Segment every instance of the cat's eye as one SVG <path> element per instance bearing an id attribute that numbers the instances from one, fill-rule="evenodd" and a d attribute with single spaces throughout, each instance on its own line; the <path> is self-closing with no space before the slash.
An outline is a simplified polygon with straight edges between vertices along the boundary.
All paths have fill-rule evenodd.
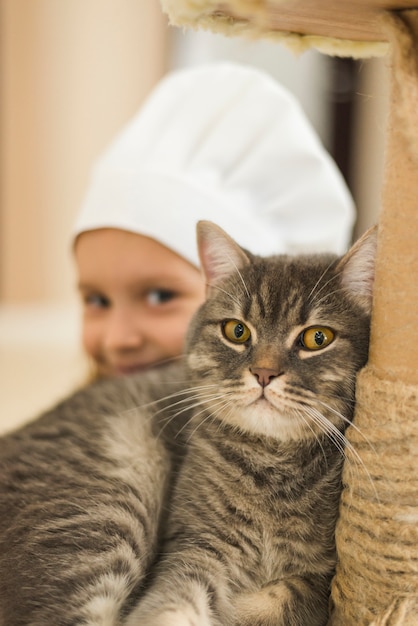
<path id="1" fill-rule="evenodd" d="M 242 344 L 247 342 L 251 336 L 251 332 L 249 328 L 242 322 L 238 320 L 228 320 L 223 323 L 222 327 L 224 336 L 230 341 L 234 343 L 238 343 Z"/>
<path id="2" fill-rule="evenodd" d="M 300 342 L 302 346 L 308 350 L 314 351 L 322 349 L 329 345 L 334 339 L 335 335 L 331 328 L 321 326 L 315 327 L 306 328 L 301 334 L 300 337 Z"/>

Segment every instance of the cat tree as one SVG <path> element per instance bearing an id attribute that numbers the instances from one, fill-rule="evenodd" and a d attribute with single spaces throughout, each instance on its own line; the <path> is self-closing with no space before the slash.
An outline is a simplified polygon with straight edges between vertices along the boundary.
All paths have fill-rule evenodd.
<path id="1" fill-rule="evenodd" d="M 344 470 L 344 487 L 337 530 L 338 567 L 332 586 L 330 626 L 418 626 L 418 250 L 418 0 L 160 0 L 173 25 L 209 29 L 226 34 L 276 39 L 299 51 L 314 47 L 326 53 L 342 56 L 363 57 L 388 54 L 391 79 L 391 96 L 386 146 L 385 171 L 379 227 L 369 365 L 359 374 L 357 390 L 356 428 L 350 427 L 347 434 L 359 456 L 349 453 Z"/>

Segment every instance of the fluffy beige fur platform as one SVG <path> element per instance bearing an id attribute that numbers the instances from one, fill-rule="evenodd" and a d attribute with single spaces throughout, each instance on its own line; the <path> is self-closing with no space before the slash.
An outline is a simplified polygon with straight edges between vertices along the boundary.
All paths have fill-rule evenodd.
<path id="1" fill-rule="evenodd" d="M 292 4 L 292 0 L 160 0 L 164 10 L 168 14 L 171 25 L 209 30 L 229 36 L 244 36 L 248 38 L 261 38 L 273 40 L 281 43 L 296 53 L 300 53 L 310 48 L 315 48 L 322 52 L 332 55 L 360 58 L 385 55 L 389 45 L 383 40 L 357 40 L 344 38 L 330 34 L 324 35 L 309 33 L 303 34 L 294 30 L 286 30 L 282 27 L 271 24 L 276 17 L 286 13 L 286 9 Z M 299 0 L 298 5 L 304 4 Z"/>

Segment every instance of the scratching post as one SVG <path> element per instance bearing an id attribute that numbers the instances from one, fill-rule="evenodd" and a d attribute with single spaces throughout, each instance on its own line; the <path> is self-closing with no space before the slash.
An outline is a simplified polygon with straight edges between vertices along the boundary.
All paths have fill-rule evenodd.
<path id="1" fill-rule="evenodd" d="M 338 562 L 332 588 L 329 626 L 418 626 L 418 242 L 418 0 L 243 0 L 160 0 L 174 25 L 208 28 L 229 35 L 275 38 L 300 51 L 312 46 L 327 53 L 357 57 L 381 54 L 388 51 L 391 76 L 391 94 L 381 215 L 379 219 L 378 244 L 369 362 L 358 378 L 355 423 L 346 431 L 349 442 L 343 476 L 344 485 L 336 534 Z"/>
<path id="2" fill-rule="evenodd" d="M 339 522 L 337 528 L 337 547 L 339 560 L 332 586 L 332 609 L 330 626 L 418 626 L 418 488 L 417 465 L 418 435 L 418 387 L 378 377 L 376 368 L 370 365 L 361 372 L 358 381 L 356 427 L 351 427 L 348 437 L 356 453 L 348 452 L 344 472 L 344 490 L 341 498 Z"/>
<path id="3" fill-rule="evenodd" d="M 385 23 L 390 42 L 391 98 L 388 128 L 383 204 L 379 221 L 379 242 L 376 273 L 369 364 L 359 375 L 357 385 L 357 406 L 354 424 L 346 433 L 357 454 L 348 453 L 343 476 L 344 486 L 337 529 L 338 566 L 332 589 L 332 626 L 392 625 L 413 626 L 418 625 L 418 343 L 412 339 L 417 322 L 418 300 L 418 9 L 386 16 Z"/>

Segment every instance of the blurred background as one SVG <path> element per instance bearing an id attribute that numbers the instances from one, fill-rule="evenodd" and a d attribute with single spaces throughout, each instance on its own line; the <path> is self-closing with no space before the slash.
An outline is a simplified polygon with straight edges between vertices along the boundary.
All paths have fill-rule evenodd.
<path id="1" fill-rule="evenodd" d="M 265 69 L 295 94 L 321 138 L 343 172 L 356 201 L 358 213 L 354 239 L 377 220 L 380 202 L 388 92 L 385 60 L 356 61 L 328 57 L 312 50 L 297 56 L 279 44 L 170 28 L 157 0 L 0 0 L 0 432 L 35 416 L 84 381 L 87 369 L 80 347 L 80 319 L 70 245 L 72 225 L 88 183 L 92 163 L 118 131 L 136 111 L 157 80 L 174 68 L 224 59 L 239 61 Z"/>

